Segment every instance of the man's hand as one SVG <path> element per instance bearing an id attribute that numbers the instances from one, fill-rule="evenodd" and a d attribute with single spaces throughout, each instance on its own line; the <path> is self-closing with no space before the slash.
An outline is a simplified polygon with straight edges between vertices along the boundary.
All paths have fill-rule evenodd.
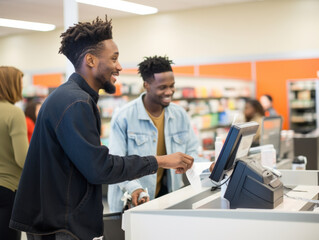
<path id="1" fill-rule="evenodd" d="M 144 192 L 144 189 L 139 189 L 135 190 L 131 195 L 132 199 L 132 202 L 133 206 L 137 206 L 144 203 L 149 201 L 149 197 L 144 197 L 139 200 L 141 201 L 138 201 L 139 196 L 141 192 Z"/>
<path id="2" fill-rule="evenodd" d="M 209 170 L 211 171 L 209 172 L 212 172 L 214 168 L 215 164 L 215 162 L 213 162 L 210 166 Z"/>
<path id="3" fill-rule="evenodd" d="M 168 155 L 158 156 L 156 156 L 156 158 L 158 163 L 158 167 L 164 168 L 167 169 L 175 169 L 175 172 L 180 174 L 185 172 L 192 167 L 194 159 L 194 158 L 188 155 L 179 152 Z"/>

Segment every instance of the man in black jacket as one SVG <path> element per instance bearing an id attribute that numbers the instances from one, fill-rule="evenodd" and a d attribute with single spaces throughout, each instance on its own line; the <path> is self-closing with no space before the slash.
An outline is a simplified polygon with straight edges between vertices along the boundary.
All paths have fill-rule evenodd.
<path id="1" fill-rule="evenodd" d="M 100 138 L 100 131 L 101 123 L 97 105 L 99 88 L 109 93 L 115 93 L 114 83 L 122 68 L 118 61 L 119 53 L 118 49 L 112 38 L 112 21 L 97 19 L 91 23 L 79 23 L 69 29 L 61 35 L 62 39 L 59 53 L 63 54 L 71 61 L 75 68 L 75 72 L 70 76 L 69 80 L 54 91 L 42 105 L 30 145 L 18 190 L 10 223 L 10 227 L 27 232 L 28 239 L 92 239 L 103 235 L 103 210 L 101 184 L 109 184 L 137 178 L 157 172 L 158 167 L 176 169 L 176 173 L 183 173 L 193 165 L 193 158 L 182 153 L 176 153 L 164 156 L 152 156 L 140 157 L 135 155 L 124 157 L 110 155 L 107 147 L 101 145 Z"/>

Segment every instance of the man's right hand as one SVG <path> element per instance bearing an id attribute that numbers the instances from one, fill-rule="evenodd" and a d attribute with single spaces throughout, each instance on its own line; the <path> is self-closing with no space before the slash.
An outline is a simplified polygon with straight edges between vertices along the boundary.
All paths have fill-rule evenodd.
<path id="1" fill-rule="evenodd" d="M 190 156 L 183 153 L 178 152 L 169 155 L 157 156 L 156 157 L 158 163 L 158 167 L 160 168 L 171 169 L 175 169 L 175 172 L 180 174 L 185 172 L 192 167 L 194 159 L 194 158 Z"/>
<path id="2" fill-rule="evenodd" d="M 209 172 L 212 172 L 215 166 L 215 163 L 217 162 L 213 162 L 210 166 L 209 170 L 211 171 Z"/>
<path id="3" fill-rule="evenodd" d="M 145 192 L 145 190 L 143 189 L 138 189 L 136 190 L 131 194 L 132 198 L 132 202 L 133 206 L 137 206 L 144 203 L 149 201 L 149 197 L 144 197 L 139 200 L 141 201 L 138 201 L 139 195 L 142 193 L 140 192 Z"/>

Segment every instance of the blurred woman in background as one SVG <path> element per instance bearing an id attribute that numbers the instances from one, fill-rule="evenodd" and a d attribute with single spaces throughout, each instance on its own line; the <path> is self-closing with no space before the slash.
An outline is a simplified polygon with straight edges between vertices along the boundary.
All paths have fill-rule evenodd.
<path id="1" fill-rule="evenodd" d="M 28 148 L 26 121 L 22 109 L 14 105 L 17 102 L 22 99 L 22 81 L 23 73 L 19 70 L 13 67 L 0 66 L 0 239 L 16 240 L 21 238 L 21 233 L 9 228 L 9 222 L 16 192 L 24 164 Z"/>
<path id="2" fill-rule="evenodd" d="M 265 116 L 276 116 L 278 115 L 276 111 L 273 107 L 273 99 L 270 95 L 266 94 L 265 94 L 260 97 L 260 102 L 263 107 L 263 108 L 265 112 Z"/>
<path id="3" fill-rule="evenodd" d="M 27 127 L 28 140 L 30 144 L 31 139 L 34 129 L 37 116 L 41 106 L 41 102 L 33 100 L 31 100 L 27 102 L 25 109 L 25 115 Z"/>
<path id="4" fill-rule="evenodd" d="M 264 110 L 261 104 L 258 100 L 252 99 L 248 99 L 246 102 L 244 112 L 246 122 L 254 121 L 258 123 L 259 125 L 259 127 L 255 136 L 253 140 L 253 142 L 252 146 L 257 146 L 259 145 L 260 135 L 262 120 L 265 114 Z"/>

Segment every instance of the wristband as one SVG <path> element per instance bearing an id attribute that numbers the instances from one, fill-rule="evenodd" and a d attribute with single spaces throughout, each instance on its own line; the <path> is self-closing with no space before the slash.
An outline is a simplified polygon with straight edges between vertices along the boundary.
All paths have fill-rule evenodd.
<path id="1" fill-rule="evenodd" d="M 139 202 L 142 198 L 147 197 L 145 198 L 149 197 L 148 191 L 146 187 L 145 191 L 143 191 L 139 194 L 138 201 Z"/>

